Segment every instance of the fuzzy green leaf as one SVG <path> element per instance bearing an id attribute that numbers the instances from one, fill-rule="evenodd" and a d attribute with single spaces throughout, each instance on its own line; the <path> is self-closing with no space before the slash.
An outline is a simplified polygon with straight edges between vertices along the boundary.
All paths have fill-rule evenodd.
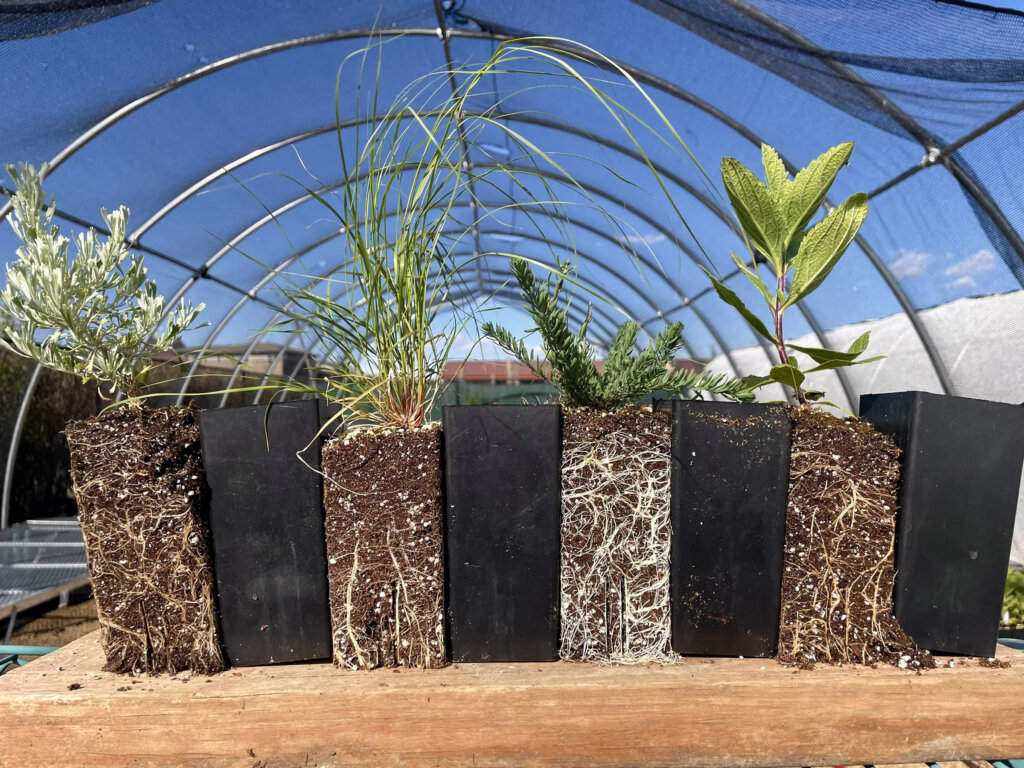
<path id="1" fill-rule="evenodd" d="M 790 362 L 773 366 L 770 372 L 770 378 L 774 381 L 797 391 L 805 380 L 805 375 L 792 360 Z"/>
<path id="2" fill-rule="evenodd" d="M 784 227 L 775 203 L 766 187 L 761 183 L 753 173 L 734 158 L 723 158 L 721 165 L 721 174 L 728 195 L 742 227 L 753 245 L 765 255 L 777 268 L 781 269 L 783 250 Z"/>
<path id="3" fill-rule="evenodd" d="M 737 267 L 757 289 L 761 294 L 770 308 L 774 308 L 774 299 L 764 282 L 756 271 L 752 269 L 738 256 L 734 252 L 730 252 L 730 256 Z"/>
<path id="4" fill-rule="evenodd" d="M 708 270 L 704 269 L 720 298 L 731 306 L 738 310 L 753 330 L 767 340 L 775 343 L 775 339 L 761 320 L 752 312 L 748 309 L 738 295 L 710 273 Z"/>
<path id="5" fill-rule="evenodd" d="M 762 159 L 767 185 L 773 199 L 778 203 L 784 200 L 790 180 L 788 173 L 783 162 L 775 149 L 766 144 L 761 144 Z"/>
<path id="6" fill-rule="evenodd" d="M 848 161 L 854 147 L 853 142 L 846 142 L 830 149 L 811 162 L 807 167 L 799 171 L 788 188 L 781 207 L 785 226 L 785 239 L 788 240 L 805 228 L 822 204 L 839 171 Z"/>
<path id="7" fill-rule="evenodd" d="M 814 367 L 805 371 L 808 373 L 865 364 L 876 362 L 885 359 L 885 356 L 877 356 L 860 360 L 838 360 L 828 361 Z"/>
<path id="8" fill-rule="evenodd" d="M 847 354 L 852 355 L 855 357 L 863 353 L 868 347 L 870 339 L 870 331 L 864 333 L 853 341 L 847 351 Z"/>
<path id="9" fill-rule="evenodd" d="M 786 345 L 793 349 L 804 353 L 811 357 L 817 364 L 837 360 L 853 360 L 866 350 L 870 339 L 870 332 L 865 332 L 852 343 L 846 352 L 842 352 L 834 350 L 806 347 L 790 344 Z"/>
<path id="10" fill-rule="evenodd" d="M 826 278 L 855 237 L 868 212 L 867 196 L 863 193 L 858 193 L 852 196 L 811 229 L 803 239 L 794 262 L 794 272 L 786 307 L 804 298 L 816 289 Z"/>
<path id="11" fill-rule="evenodd" d="M 768 376 L 751 375 L 741 378 L 740 380 L 742 384 L 752 390 L 758 389 L 773 382 L 772 377 Z"/>

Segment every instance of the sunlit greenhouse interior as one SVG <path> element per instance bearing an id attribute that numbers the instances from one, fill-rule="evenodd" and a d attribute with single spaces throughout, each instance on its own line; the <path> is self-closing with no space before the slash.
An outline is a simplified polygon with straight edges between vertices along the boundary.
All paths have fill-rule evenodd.
<path id="1" fill-rule="evenodd" d="M 779 363 L 776 347 L 723 298 L 720 287 L 771 321 L 746 272 L 770 267 L 723 185 L 722 158 L 735 158 L 761 180 L 769 170 L 761 145 L 776 149 L 786 181 L 832 147 L 854 143 L 826 196 L 815 202 L 816 221 L 861 192 L 868 212 L 826 280 L 786 314 L 785 341 L 798 347 L 846 350 L 869 331 L 868 363 L 810 371 L 805 384 L 834 414 L 857 414 L 861 396 L 910 390 L 1024 406 L 1024 5 L 1014 0 L 987 5 L 959 0 L 516 0 L 371 0 L 364 2 L 197 0 L 17 0 L 0 4 L 0 162 L 42 169 L 42 191 L 55 202 L 50 224 L 72 239 L 92 228 L 101 239 L 112 236 L 109 213 L 124 205 L 131 212 L 122 239 L 164 299 L 161 328 L 181 302 L 203 310 L 170 349 L 158 350 L 142 390 L 155 406 L 196 402 L 203 409 L 311 396 L 345 343 L 314 310 L 330 297 L 356 313 L 401 298 L 364 295 L 344 281 L 361 255 L 387 253 L 412 220 L 459 269 L 444 281 L 428 322 L 444 359 L 430 375 L 446 384 L 431 408 L 439 419 L 441 404 L 550 402 L 558 393 L 482 328 L 502 326 L 538 354 L 542 344 L 513 273 L 514 263 L 528 263 L 540 281 L 562 275 L 570 326 L 584 325 L 592 358 L 604 361 L 624 320 L 637 323 L 637 354 L 676 321 L 684 324 L 674 366 L 736 378 L 765 375 Z M 0 350 L 0 453 L 3 527 L 76 514 L 63 424 L 92 416 L 126 393 L 48 369 L 35 360 Z M 378 166 L 423 157 L 426 136 L 444 148 L 446 180 L 417 198 L 423 166 L 382 179 Z M 13 263 L 24 243 L 7 222 L 0 230 L 0 263 Z M 1010 561 L 1024 568 L 1024 497 L 1020 494 Z M 793 402 L 801 392 L 772 381 L 756 391 L 757 400 Z M 3 175 L 0 215 L 11 216 L 17 176 Z"/>

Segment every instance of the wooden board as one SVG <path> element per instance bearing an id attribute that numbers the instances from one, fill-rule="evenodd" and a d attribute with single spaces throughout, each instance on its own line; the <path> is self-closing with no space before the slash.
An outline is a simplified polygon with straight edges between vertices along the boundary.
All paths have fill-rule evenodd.
<path id="1" fill-rule="evenodd" d="M 237 669 L 216 677 L 129 678 L 100 672 L 101 656 L 96 633 L 0 678 L 0 766 L 236 766 L 250 768 L 305 766 L 508 766 L 817 766 L 1011 758 L 1024 756 L 1024 654 L 1001 649 L 1009 669 L 983 668 L 974 660 L 919 675 L 895 669 L 831 668 L 797 672 L 769 660 L 691 659 L 675 667 L 605 667 L 577 664 L 468 664 L 442 670 L 346 672 L 324 664 Z"/>

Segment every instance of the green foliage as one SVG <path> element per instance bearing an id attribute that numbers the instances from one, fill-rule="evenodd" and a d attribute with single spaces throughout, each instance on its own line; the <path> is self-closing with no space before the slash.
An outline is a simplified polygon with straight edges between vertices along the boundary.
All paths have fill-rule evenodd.
<path id="1" fill-rule="evenodd" d="M 461 270 L 477 257 L 456 259 L 455 246 L 466 233 L 453 213 L 461 197 L 471 197 L 473 182 L 483 183 L 486 174 L 471 174 L 461 120 L 462 99 L 453 97 L 426 113 L 416 109 L 425 89 L 436 99 L 439 78 L 436 74 L 410 85 L 382 115 L 377 112 L 378 83 L 374 82 L 370 111 L 378 120 L 368 130 L 355 126 L 356 153 L 346 150 L 347 137 L 338 129 L 339 156 L 345 180 L 335 201 L 304 185 L 305 190 L 337 220 L 346 240 L 347 258 L 329 274 L 291 282 L 281 290 L 289 302 L 279 329 L 301 335 L 325 353 L 317 385 L 326 385 L 324 390 L 292 381 L 279 384 L 288 391 L 316 391 L 339 405 L 339 418 L 384 426 L 415 428 L 427 421 L 445 386 L 443 370 L 452 346 L 470 317 L 453 303 L 453 295 L 462 278 Z M 379 49 L 372 45 L 356 53 L 361 63 L 355 113 L 366 107 L 361 85 L 370 53 Z M 336 91 L 335 111 L 341 123 L 340 91 Z"/>
<path id="2" fill-rule="evenodd" d="M 1009 569 L 1006 581 L 1001 619 L 1002 626 L 1013 627 L 1024 626 L 1024 570 Z"/>
<path id="3" fill-rule="evenodd" d="M 577 71 L 579 54 L 561 54 L 539 38 L 503 42 L 485 62 L 444 69 L 413 80 L 391 104 L 378 112 L 380 56 L 387 44 L 373 43 L 346 58 L 360 61 L 355 114 L 376 118 L 365 127 L 358 123 L 337 136 L 344 183 L 334 196 L 316 191 L 328 186 L 302 187 L 339 222 L 348 250 L 328 275 L 303 275 L 281 289 L 287 300 L 286 318 L 276 329 L 306 336 L 307 346 L 325 352 L 324 373 L 314 385 L 339 405 L 342 418 L 374 424 L 413 427 L 427 419 L 447 386 L 442 374 L 454 342 L 500 280 L 487 274 L 487 257 L 512 255 L 497 251 L 483 252 L 478 234 L 487 219 L 513 233 L 533 229 L 551 240 L 571 245 L 573 237 L 565 207 L 583 204 L 606 220 L 627 255 L 633 255 L 631 233 L 567 171 L 559 154 L 547 152 L 505 120 L 501 97 L 495 102 L 496 79 L 536 74 L 593 97 L 628 136 L 647 125 L 601 88 L 604 78 L 591 79 Z M 487 148 L 498 136 L 505 147 L 504 157 L 494 157 Z M 279 382 L 275 385 L 292 392 L 314 389 L 295 382 Z M 335 111 L 340 124 L 342 114 L 336 89 Z"/>
<path id="4" fill-rule="evenodd" d="M 700 392 L 717 393 L 736 400 L 752 400 L 751 392 L 741 382 L 723 375 L 675 369 L 674 363 L 676 354 L 683 342 L 681 322 L 670 323 L 636 358 L 632 356 L 639 330 L 638 323 L 627 321 L 621 325 L 610 347 L 603 369 L 598 372 L 593 351 L 586 337 L 590 314 L 578 330 L 573 332 L 569 326 L 568 305 L 561 298 L 564 281 L 573 271 L 571 263 L 561 261 L 546 281 L 538 280 L 525 259 L 513 259 L 512 268 L 525 304 L 541 337 L 544 359 L 539 359 L 523 342 L 506 329 L 487 323 L 482 326 L 483 333 L 545 381 L 554 386 L 569 404 L 604 409 L 617 409 L 657 390 L 679 395 Z"/>
<path id="5" fill-rule="evenodd" d="M 800 402 L 820 399 L 824 393 L 803 390 L 805 375 L 813 372 L 873 362 L 883 358 L 858 359 L 868 346 L 869 333 L 860 337 L 844 352 L 785 344 L 783 317 L 785 309 L 804 299 L 822 284 L 854 239 L 868 212 L 867 197 L 862 193 L 854 194 L 813 226 L 807 227 L 824 200 L 838 173 L 851 157 L 854 143 L 845 143 L 826 151 L 791 180 L 781 159 L 772 147 L 761 145 L 766 184 L 734 158 L 724 158 L 720 167 L 724 186 L 744 234 L 754 250 L 762 256 L 774 274 L 775 282 L 771 287 L 762 278 L 755 259 L 753 268 L 735 254 L 731 254 L 733 261 L 766 301 L 773 320 L 772 330 L 723 282 L 706 270 L 720 298 L 738 310 L 754 331 L 775 346 L 781 361 L 765 376 L 746 377 L 745 381 L 754 389 L 775 382 L 794 390 Z M 808 355 L 817 365 L 805 370 L 786 348 Z"/>
<path id="6" fill-rule="evenodd" d="M 61 234 L 53 222 L 54 204 L 46 206 L 41 184 L 46 168 L 38 172 L 26 163 L 17 168 L 6 167 L 16 185 L 10 222 L 22 245 L 17 249 L 17 260 L 6 266 L 6 286 L 0 293 L 0 347 L 52 369 L 106 385 L 111 393 L 118 390 L 137 396 L 138 386 L 151 366 L 151 355 L 169 350 L 202 310 L 182 303 L 171 312 L 162 332 L 158 331 L 165 304 L 153 281 L 148 281 L 142 259 L 131 254 L 125 240 L 129 211 L 124 207 L 101 214 L 111 234 L 105 241 L 92 229 L 71 239 Z M 69 260 L 70 242 L 74 242 L 76 254 Z"/>

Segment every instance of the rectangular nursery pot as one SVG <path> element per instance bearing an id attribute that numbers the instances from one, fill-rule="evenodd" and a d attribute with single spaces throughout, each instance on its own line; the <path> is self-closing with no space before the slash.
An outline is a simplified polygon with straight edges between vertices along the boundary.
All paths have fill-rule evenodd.
<path id="1" fill-rule="evenodd" d="M 202 411 L 200 418 L 203 452 L 210 492 L 210 524 L 222 639 L 229 662 L 237 667 L 329 659 L 331 644 L 319 446 L 320 416 L 316 399 L 289 402 Z"/>
<path id="2" fill-rule="evenodd" d="M 225 668 L 218 636 L 208 533 L 203 507 L 203 471 L 195 406 L 149 409 L 126 406 L 87 420 L 68 422 L 65 431 L 71 455 L 71 468 L 93 593 L 95 598 L 107 671 L 127 673 L 172 673 L 186 669 L 210 675 Z"/>
<path id="3" fill-rule="evenodd" d="M 940 652 L 989 657 L 994 653 L 1018 498 L 1024 449 L 1024 407 L 920 392 L 906 392 L 861 396 L 859 415 L 879 430 L 892 436 L 903 452 L 896 549 L 895 615 L 905 630 L 921 647 Z"/>
<path id="4" fill-rule="evenodd" d="M 778 644 L 781 585 L 790 455 L 791 418 L 783 406 L 677 400 L 672 403 L 672 518 L 673 536 L 671 581 L 673 651 L 693 655 L 773 657 Z"/>
<path id="5" fill-rule="evenodd" d="M 558 632 L 561 408 L 557 405 L 444 406 L 443 415 L 446 514 L 447 594 L 451 660 L 455 662 L 506 662 L 555 661 L 558 657 Z"/>

